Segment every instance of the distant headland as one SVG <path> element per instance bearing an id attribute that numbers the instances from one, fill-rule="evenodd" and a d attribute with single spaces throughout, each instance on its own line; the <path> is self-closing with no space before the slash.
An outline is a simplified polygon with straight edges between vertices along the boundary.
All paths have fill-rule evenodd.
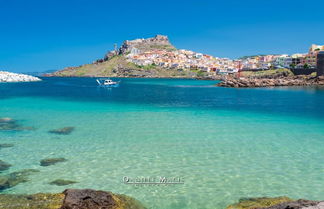
<path id="1" fill-rule="evenodd" d="M 324 53 L 324 46 L 312 44 L 308 53 L 298 53 L 291 55 L 286 54 L 245 56 L 234 60 L 227 58 L 216 57 L 184 49 L 178 49 L 170 43 L 169 38 L 164 35 L 157 35 L 151 38 L 143 39 L 127 40 L 119 47 L 115 44 L 114 49 L 105 54 L 102 58 L 97 60 L 90 64 L 87 64 L 76 67 L 70 67 L 51 73 L 45 74 L 45 76 L 72 77 L 142 77 L 197 78 L 204 78 L 219 79 L 227 75 L 236 75 L 246 77 L 257 75 L 261 72 L 268 71 L 271 73 L 274 71 L 280 71 L 287 68 L 294 75 L 310 75 L 316 72 L 317 59 L 317 55 Z"/>
<path id="2" fill-rule="evenodd" d="M 97 60 L 90 64 L 87 64 L 76 67 L 68 67 L 53 73 L 47 74 L 44 76 L 51 76 L 68 77 L 72 76 L 81 77 L 102 77 L 106 76 L 113 77 L 191 77 L 195 77 L 199 74 L 199 70 L 195 69 L 188 71 L 175 65 L 166 65 L 170 61 L 174 61 L 181 52 L 182 51 L 176 49 L 170 42 L 167 36 L 161 35 L 157 35 L 153 37 L 145 39 L 125 40 L 119 49 L 115 43 L 114 49 L 105 54 L 103 58 Z M 161 61 L 165 64 L 160 64 L 153 62 L 152 58 L 157 58 L 157 56 L 161 57 Z"/>

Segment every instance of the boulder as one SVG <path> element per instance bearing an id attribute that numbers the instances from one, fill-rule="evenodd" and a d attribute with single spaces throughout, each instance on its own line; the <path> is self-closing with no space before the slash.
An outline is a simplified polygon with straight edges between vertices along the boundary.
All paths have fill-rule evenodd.
<path id="1" fill-rule="evenodd" d="M 324 203 L 323 201 L 319 201 L 303 200 L 302 199 L 298 200 L 293 200 L 287 197 L 276 197 L 274 198 L 262 197 L 260 198 L 248 198 L 240 199 L 239 202 L 228 206 L 226 209 L 324 209 Z"/>
<path id="2" fill-rule="evenodd" d="M 0 161 L 0 172 L 1 172 L 10 168 L 12 165 L 1 160 Z"/>
<path id="3" fill-rule="evenodd" d="M 57 179 L 53 181 L 48 184 L 54 185 L 61 186 L 63 186 L 77 183 L 79 182 L 68 180 L 61 179 Z"/>
<path id="4" fill-rule="evenodd" d="M 324 201 L 316 201 L 306 200 L 300 199 L 300 200 L 288 202 L 283 203 L 269 207 L 265 208 L 268 209 L 324 209 Z"/>
<path id="5" fill-rule="evenodd" d="M 48 166 L 53 165 L 60 162 L 64 162 L 68 160 L 64 158 L 47 158 L 40 161 L 40 163 L 41 166 Z"/>
<path id="6" fill-rule="evenodd" d="M 10 144 L 4 143 L 5 144 L 0 144 L 0 149 L 5 148 L 9 148 L 14 146 L 14 144 Z"/>
<path id="7" fill-rule="evenodd" d="M 104 191 L 99 191 L 88 189 L 82 189 L 84 190 L 76 189 L 68 189 L 63 192 L 65 196 L 61 209 L 90 209 L 144 209 L 144 206 L 141 205 L 141 203 L 134 199 L 124 195 L 119 195 Z"/>
<path id="8" fill-rule="evenodd" d="M 41 193 L 29 195 L 4 194 L 0 194 L 0 208 L 13 209 L 145 209 L 141 203 L 134 199 L 125 195 L 114 194 L 110 192 L 90 190 L 90 189 L 79 190 L 75 189 L 67 189 L 63 193 L 51 194 Z"/>
<path id="9" fill-rule="evenodd" d="M 62 135 L 67 135 L 71 133 L 75 128 L 73 127 L 65 127 L 63 128 L 51 130 L 48 132 L 50 133 Z"/>

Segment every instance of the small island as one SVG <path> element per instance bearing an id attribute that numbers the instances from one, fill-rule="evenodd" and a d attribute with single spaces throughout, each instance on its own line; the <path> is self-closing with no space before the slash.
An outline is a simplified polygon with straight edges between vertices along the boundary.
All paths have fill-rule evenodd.
<path id="1" fill-rule="evenodd" d="M 0 83 L 17 82 L 30 82 L 41 81 L 41 79 L 37 77 L 32 76 L 23 74 L 13 73 L 4 71 L 0 71 Z"/>

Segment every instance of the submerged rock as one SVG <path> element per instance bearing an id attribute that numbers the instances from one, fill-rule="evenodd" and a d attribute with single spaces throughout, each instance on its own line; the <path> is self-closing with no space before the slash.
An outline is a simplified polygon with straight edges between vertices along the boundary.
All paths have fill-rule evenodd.
<path id="1" fill-rule="evenodd" d="M 65 127 L 63 128 L 51 130 L 48 132 L 50 133 L 62 135 L 67 135 L 71 133 L 75 128 L 73 127 Z"/>
<path id="2" fill-rule="evenodd" d="M 0 118 L 0 130 L 15 130 L 19 129 L 20 126 L 18 125 L 16 120 L 14 120 L 11 118 Z"/>
<path id="3" fill-rule="evenodd" d="M 63 186 L 77 183 L 79 182 L 68 180 L 61 179 L 57 179 L 53 181 L 48 184 L 54 185 L 61 186 Z"/>
<path id="4" fill-rule="evenodd" d="M 13 147 L 15 145 L 13 144 L 8 144 L 4 143 L 6 144 L 0 144 L 0 149 L 5 148 Z"/>
<path id="5" fill-rule="evenodd" d="M 15 121 L 11 118 L 7 117 L 3 118 L 0 118 L 0 123 L 5 123 L 11 122 Z"/>
<path id="6" fill-rule="evenodd" d="M 21 209 L 59 209 L 61 206 L 63 202 L 64 198 L 64 194 L 60 193 L 56 194 L 48 194 L 38 193 L 40 194 L 26 195 L 22 195 L 4 194 L 0 194 L 0 208 Z"/>
<path id="7" fill-rule="evenodd" d="M 64 158 L 46 158 L 48 159 L 44 159 L 40 161 L 40 165 L 43 166 L 48 166 L 53 165 L 60 162 L 64 162 L 68 160 Z"/>
<path id="8" fill-rule="evenodd" d="M 110 192 L 101 191 L 97 191 L 88 189 L 82 190 L 70 189 L 63 192 L 64 193 L 51 194 L 47 194 L 41 193 L 30 195 L 0 194 L 0 208 L 13 209 L 145 209 L 140 202 L 130 197 L 123 195 L 114 194 Z"/>
<path id="9" fill-rule="evenodd" d="M 1 160 L 0 161 L 0 172 L 1 172 L 10 168 L 12 165 Z"/>
<path id="10" fill-rule="evenodd" d="M 0 132 L 1 130 L 4 131 L 15 131 L 30 130 L 34 130 L 34 128 L 32 127 L 24 127 L 19 124 L 18 123 L 17 121 L 11 118 L 0 118 Z"/>
<path id="11" fill-rule="evenodd" d="M 145 208 L 141 203 L 134 199 L 130 197 L 123 195 L 114 194 L 110 192 L 103 191 L 99 191 L 88 189 L 81 190 L 79 189 L 68 189 L 63 192 L 65 195 L 64 201 L 61 209 L 77 209 L 75 208 L 86 209 L 90 208 L 93 209 L 99 209 L 103 208 L 108 209 L 143 209 Z"/>
<path id="12" fill-rule="evenodd" d="M 21 183 L 27 182 L 29 180 L 28 177 L 28 176 L 32 174 L 32 173 L 39 172 L 38 170 L 34 169 L 25 169 L 15 172 L 11 173 L 7 175 L 0 176 L 0 191 L 3 190 L 13 187 Z"/>

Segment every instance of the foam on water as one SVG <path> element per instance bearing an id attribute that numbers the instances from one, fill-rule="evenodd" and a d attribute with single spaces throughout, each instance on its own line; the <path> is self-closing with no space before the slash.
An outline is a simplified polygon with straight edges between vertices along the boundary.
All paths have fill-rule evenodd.
<path id="1" fill-rule="evenodd" d="M 3 94 L 0 100 L 0 117 L 13 117 L 25 126 L 33 126 L 37 130 L 17 132 L 0 132 L 1 143 L 14 143 L 14 147 L 0 150 L 0 159 L 14 165 L 6 173 L 26 168 L 39 168 L 40 172 L 30 176 L 30 181 L 4 191 L 4 193 L 60 192 L 69 187 L 108 190 L 133 196 L 150 208 L 170 209 L 187 208 L 223 208 L 243 197 L 274 196 L 285 195 L 294 198 L 323 199 L 324 193 L 324 145 L 323 114 L 319 107 L 324 104 L 322 90 L 306 89 L 252 89 L 240 90 L 217 88 L 200 88 L 204 83 L 210 87 L 211 81 L 140 79 L 124 79 L 120 88 L 102 93 L 86 79 L 49 79 L 41 84 L 29 84 L 28 88 L 21 89 L 20 84 L 0 86 Z M 122 182 L 124 176 L 133 177 L 180 177 L 185 183 L 180 185 L 151 185 L 143 186 L 127 185 Z M 69 161 L 46 167 L 39 166 L 40 159 L 52 157 L 64 157 Z M 66 126 L 74 126 L 76 130 L 69 135 L 55 135 L 47 132 L 52 129 L 61 128 Z M 47 183 L 60 178 L 80 182 L 70 186 L 54 186 Z M 38 90 L 43 84 L 45 93 Z M 81 85 L 89 87 L 80 90 Z M 292 104 L 286 101 L 301 102 Z M 61 84 L 70 82 L 71 86 Z M 188 88 L 177 87 L 179 84 Z"/>

